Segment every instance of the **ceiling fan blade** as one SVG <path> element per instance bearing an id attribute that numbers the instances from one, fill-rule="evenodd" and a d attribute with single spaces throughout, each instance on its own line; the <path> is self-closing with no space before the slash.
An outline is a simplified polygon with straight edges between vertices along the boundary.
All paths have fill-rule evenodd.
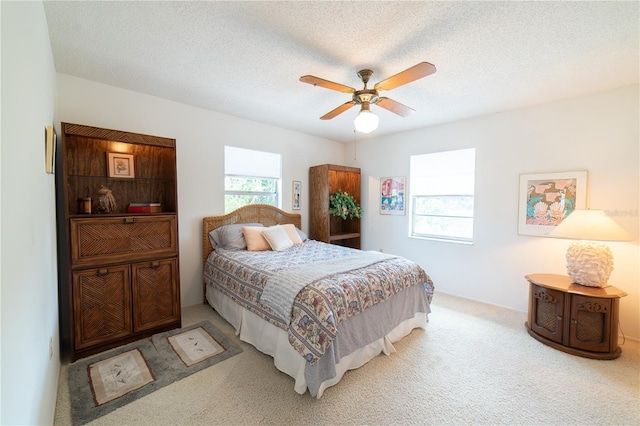
<path id="1" fill-rule="evenodd" d="M 415 110 L 398 102 L 386 97 L 380 97 L 376 104 L 377 105 L 394 113 L 403 117 L 407 117 L 411 115 Z"/>
<path id="2" fill-rule="evenodd" d="M 433 64 L 426 62 L 422 62 L 378 83 L 374 87 L 375 90 L 390 90 L 416 80 L 427 76 L 436 72 L 436 68 Z"/>
<path id="3" fill-rule="evenodd" d="M 331 119 L 354 106 L 356 102 L 352 101 L 350 101 L 343 104 L 331 111 L 319 118 L 322 120 L 327 120 Z"/>
<path id="4" fill-rule="evenodd" d="M 299 78 L 300 81 L 310 84 L 345 93 L 351 93 L 356 92 L 354 88 L 337 83 L 310 75 L 306 75 Z"/>

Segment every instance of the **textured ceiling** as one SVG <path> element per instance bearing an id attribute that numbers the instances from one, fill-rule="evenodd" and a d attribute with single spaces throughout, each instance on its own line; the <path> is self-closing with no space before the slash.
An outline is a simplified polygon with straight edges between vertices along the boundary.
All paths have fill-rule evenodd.
<path id="1" fill-rule="evenodd" d="M 298 82 L 300 76 L 309 74 L 359 89 L 363 86 L 355 73 L 364 68 L 373 69 L 372 84 L 425 60 L 437 66 L 437 73 L 381 94 L 417 110 L 411 117 L 403 118 L 374 105 L 372 109 L 380 118 L 380 127 L 369 136 L 388 134 L 638 83 L 640 48 L 640 2 L 358 2 L 354 1 L 314 2 L 217 2 L 147 2 L 44 1 L 56 71 L 62 73 L 343 142 L 353 141 L 353 120 L 359 108 L 355 107 L 331 120 L 322 122 L 319 117 L 350 99 L 350 95 Z"/>

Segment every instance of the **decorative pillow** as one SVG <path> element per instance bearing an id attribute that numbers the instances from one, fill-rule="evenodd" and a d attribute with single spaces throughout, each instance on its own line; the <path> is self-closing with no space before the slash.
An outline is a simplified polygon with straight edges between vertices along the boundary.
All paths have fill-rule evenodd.
<path id="1" fill-rule="evenodd" d="M 282 225 L 282 227 L 286 232 L 288 236 L 294 245 L 298 245 L 303 244 L 303 240 L 300 236 L 296 227 L 292 224 L 284 224 L 286 225 Z"/>
<path id="2" fill-rule="evenodd" d="M 293 246 L 293 242 L 289 236 L 286 230 L 280 225 L 276 225 L 262 229 L 262 235 L 267 241 L 272 250 L 277 251 L 281 251 Z"/>
<path id="3" fill-rule="evenodd" d="M 243 223 L 239 224 L 224 225 L 209 232 L 209 239 L 213 249 L 219 248 L 233 250 L 244 250 L 248 247 L 242 231 L 242 226 L 246 226 L 263 227 L 263 225 L 259 223 Z"/>
<path id="4" fill-rule="evenodd" d="M 308 238 L 308 236 L 301 230 L 297 228 L 296 229 L 296 230 L 299 236 L 302 241 L 303 242 L 307 240 Z"/>
<path id="5" fill-rule="evenodd" d="M 271 250 L 270 245 L 262 234 L 263 227 L 251 226 L 242 226 L 241 229 L 247 244 L 247 251 L 260 251 Z"/>

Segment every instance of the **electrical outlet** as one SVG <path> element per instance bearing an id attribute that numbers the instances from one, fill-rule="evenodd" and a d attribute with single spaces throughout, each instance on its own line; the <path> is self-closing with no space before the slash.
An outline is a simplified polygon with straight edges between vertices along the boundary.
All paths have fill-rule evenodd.
<path id="1" fill-rule="evenodd" d="M 52 337 L 50 337 L 49 346 L 49 360 L 51 360 L 53 356 L 53 342 Z"/>
<path id="2" fill-rule="evenodd" d="M 379 252 L 383 253 L 381 252 L 383 252 L 385 251 L 381 248 L 380 247 Z"/>

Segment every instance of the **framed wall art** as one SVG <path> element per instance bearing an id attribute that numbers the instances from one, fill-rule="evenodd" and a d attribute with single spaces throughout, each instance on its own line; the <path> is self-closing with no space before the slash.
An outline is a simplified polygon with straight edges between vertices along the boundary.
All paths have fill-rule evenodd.
<path id="1" fill-rule="evenodd" d="M 586 209 L 587 179 L 587 171 L 573 171 L 569 172 L 530 174 L 520 174 L 520 180 L 518 218 L 518 234 L 523 235 L 546 236 L 568 216 L 576 209 Z"/>
<path id="2" fill-rule="evenodd" d="M 301 182 L 299 181 L 293 181 L 292 186 L 292 209 L 295 210 L 300 210 L 301 208 Z"/>
<path id="3" fill-rule="evenodd" d="M 380 196 L 380 214 L 387 215 L 405 215 L 405 177 L 385 177 L 380 179 Z"/>
<path id="4" fill-rule="evenodd" d="M 57 136 L 53 127 L 50 125 L 45 127 L 45 172 L 49 174 L 54 174 L 55 156 L 56 146 L 57 140 Z"/>
<path id="5" fill-rule="evenodd" d="M 117 178 L 135 178 L 134 160 L 134 156 L 131 154 L 108 152 L 107 155 L 108 173 L 108 177 Z"/>

